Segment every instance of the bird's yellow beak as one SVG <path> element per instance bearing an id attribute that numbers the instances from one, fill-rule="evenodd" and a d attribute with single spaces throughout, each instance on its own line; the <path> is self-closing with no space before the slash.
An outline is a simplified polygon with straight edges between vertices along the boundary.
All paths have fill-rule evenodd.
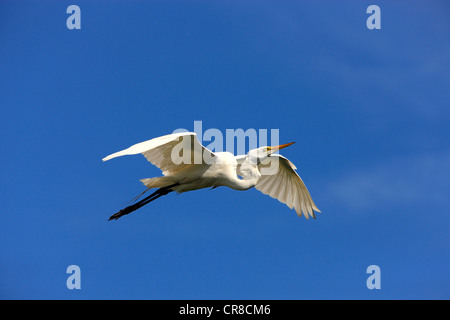
<path id="1" fill-rule="evenodd" d="M 268 149 L 271 153 L 274 152 L 275 152 L 291 145 L 295 143 L 296 142 L 293 142 L 289 143 L 276 146 L 272 146 L 268 147 Z"/>

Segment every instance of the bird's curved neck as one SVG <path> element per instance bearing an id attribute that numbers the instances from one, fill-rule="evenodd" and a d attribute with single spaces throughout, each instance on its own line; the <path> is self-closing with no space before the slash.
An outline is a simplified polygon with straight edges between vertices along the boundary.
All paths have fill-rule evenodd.
<path id="1" fill-rule="evenodd" d="M 254 187 L 257 183 L 261 176 L 257 166 L 249 163 L 248 159 L 246 159 L 243 164 L 242 163 L 240 167 L 239 174 L 243 177 L 240 179 L 236 174 L 235 180 L 234 178 L 232 184 L 230 187 L 236 190 L 246 190 Z"/>
<path id="2" fill-rule="evenodd" d="M 247 190 L 255 186 L 258 180 L 259 179 L 239 179 L 237 176 L 236 178 L 229 187 L 236 190 Z"/>

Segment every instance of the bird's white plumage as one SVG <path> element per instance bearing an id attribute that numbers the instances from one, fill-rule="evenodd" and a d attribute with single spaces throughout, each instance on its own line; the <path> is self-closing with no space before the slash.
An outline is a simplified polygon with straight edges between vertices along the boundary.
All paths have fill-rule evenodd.
<path id="1" fill-rule="evenodd" d="M 315 217 L 314 211 L 321 212 L 314 203 L 304 183 L 295 170 L 295 165 L 284 157 L 269 150 L 284 146 L 258 148 L 253 150 L 252 157 L 264 159 L 264 161 L 258 161 L 258 166 L 250 161 L 249 154 L 236 156 L 226 152 L 218 152 L 214 153 L 203 146 L 199 141 L 195 133 L 191 132 L 183 132 L 163 136 L 139 143 L 103 158 L 103 162 L 116 157 L 142 153 L 148 161 L 162 170 L 164 177 L 149 178 L 140 180 L 149 188 L 165 188 L 170 186 L 173 191 L 184 192 L 211 187 L 226 186 L 238 190 L 246 190 L 252 187 L 284 203 L 290 208 L 294 208 L 299 216 L 303 213 L 306 218 Z M 183 157 L 183 162 L 177 159 L 181 150 L 189 153 L 189 157 Z"/>
<path id="2" fill-rule="evenodd" d="M 256 184 L 255 188 L 263 193 L 272 197 L 287 205 L 290 209 L 294 208 L 297 214 L 301 217 L 302 211 L 306 218 L 310 216 L 315 217 L 314 211 L 320 212 L 313 201 L 304 183 L 295 170 L 297 169 L 293 163 L 286 158 L 278 154 L 272 154 L 264 161 L 258 165 L 258 167 L 261 173 L 261 177 Z"/>
<path id="3" fill-rule="evenodd" d="M 193 165 L 205 165 L 203 156 L 215 157 L 213 153 L 202 145 L 197 138 L 196 134 L 192 132 L 181 132 L 167 135 L 136 144 L 126 149 L 110 155 L 104 158 L 103 162 L 119 156 L 139 154 L 140 153 L 144 155 L 148 161 L 162 170 L 164 175 L 170 175 L 192 166 Z M 188 161 L 174 161 L 173 152 L 176 147 L 176 151 L 183 150 L 190 150 L 190 156 Z"/>

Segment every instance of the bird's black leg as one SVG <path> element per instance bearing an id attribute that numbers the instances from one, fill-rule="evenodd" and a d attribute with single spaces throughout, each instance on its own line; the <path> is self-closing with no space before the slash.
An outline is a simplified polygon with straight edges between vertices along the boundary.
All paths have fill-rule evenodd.
<path id="1" fill-rule="evenodd" d="M 160 197 L 169 193 L 173 191 L 173 190 L 169 189 L 173 187 L 177 184 L 174 184 L 157 190 L 150 195 L 139 201 L 123 209 L 111 216 L 108 220 L 108 221 L 112 220 L 116 220 L 121 217 L 130 213 L 155 200 Z"/>

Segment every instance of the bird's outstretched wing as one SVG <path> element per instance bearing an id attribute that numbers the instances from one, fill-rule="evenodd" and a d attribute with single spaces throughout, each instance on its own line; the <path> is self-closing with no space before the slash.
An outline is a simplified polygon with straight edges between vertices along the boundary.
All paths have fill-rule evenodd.
<path id="1" fill-rule="evenodd" d="M 303 213 L 307 219 L 311 216 L 315 219 L 315 215 L 314 211 L 321 212 L 314 203 L 305 185 L 300 177 L 294 169 L 297 169 L 293 163 L 286 158 L 278 154 L 271 154 L 264 163 L 259 164 L 258 167 L 261 173 L 261 177 L 256 184 L 255 188 L 263 193 L 272 197 L 287 205 L 290 209 L 294 208 L 296 212 L 300 217 Z"/>
<path id="2" fill-rule="evenodd" d="M 112 154 L 102 159 L 104 161 L 117 157 L 127 155 L 132 155 L 140 153 L 144 155 L 148 161 L 162 170 L 164 175 L 171 175 L 194 165 L 207 165 L 209 162 L 204 159 L 211 159 L 215 156 L 213 152 L 204 147 L 199 141 L 195 133 L 191 132 L 182 132 L 159 137 L 143 142 L 134 145 L 124 150 Z"/>

